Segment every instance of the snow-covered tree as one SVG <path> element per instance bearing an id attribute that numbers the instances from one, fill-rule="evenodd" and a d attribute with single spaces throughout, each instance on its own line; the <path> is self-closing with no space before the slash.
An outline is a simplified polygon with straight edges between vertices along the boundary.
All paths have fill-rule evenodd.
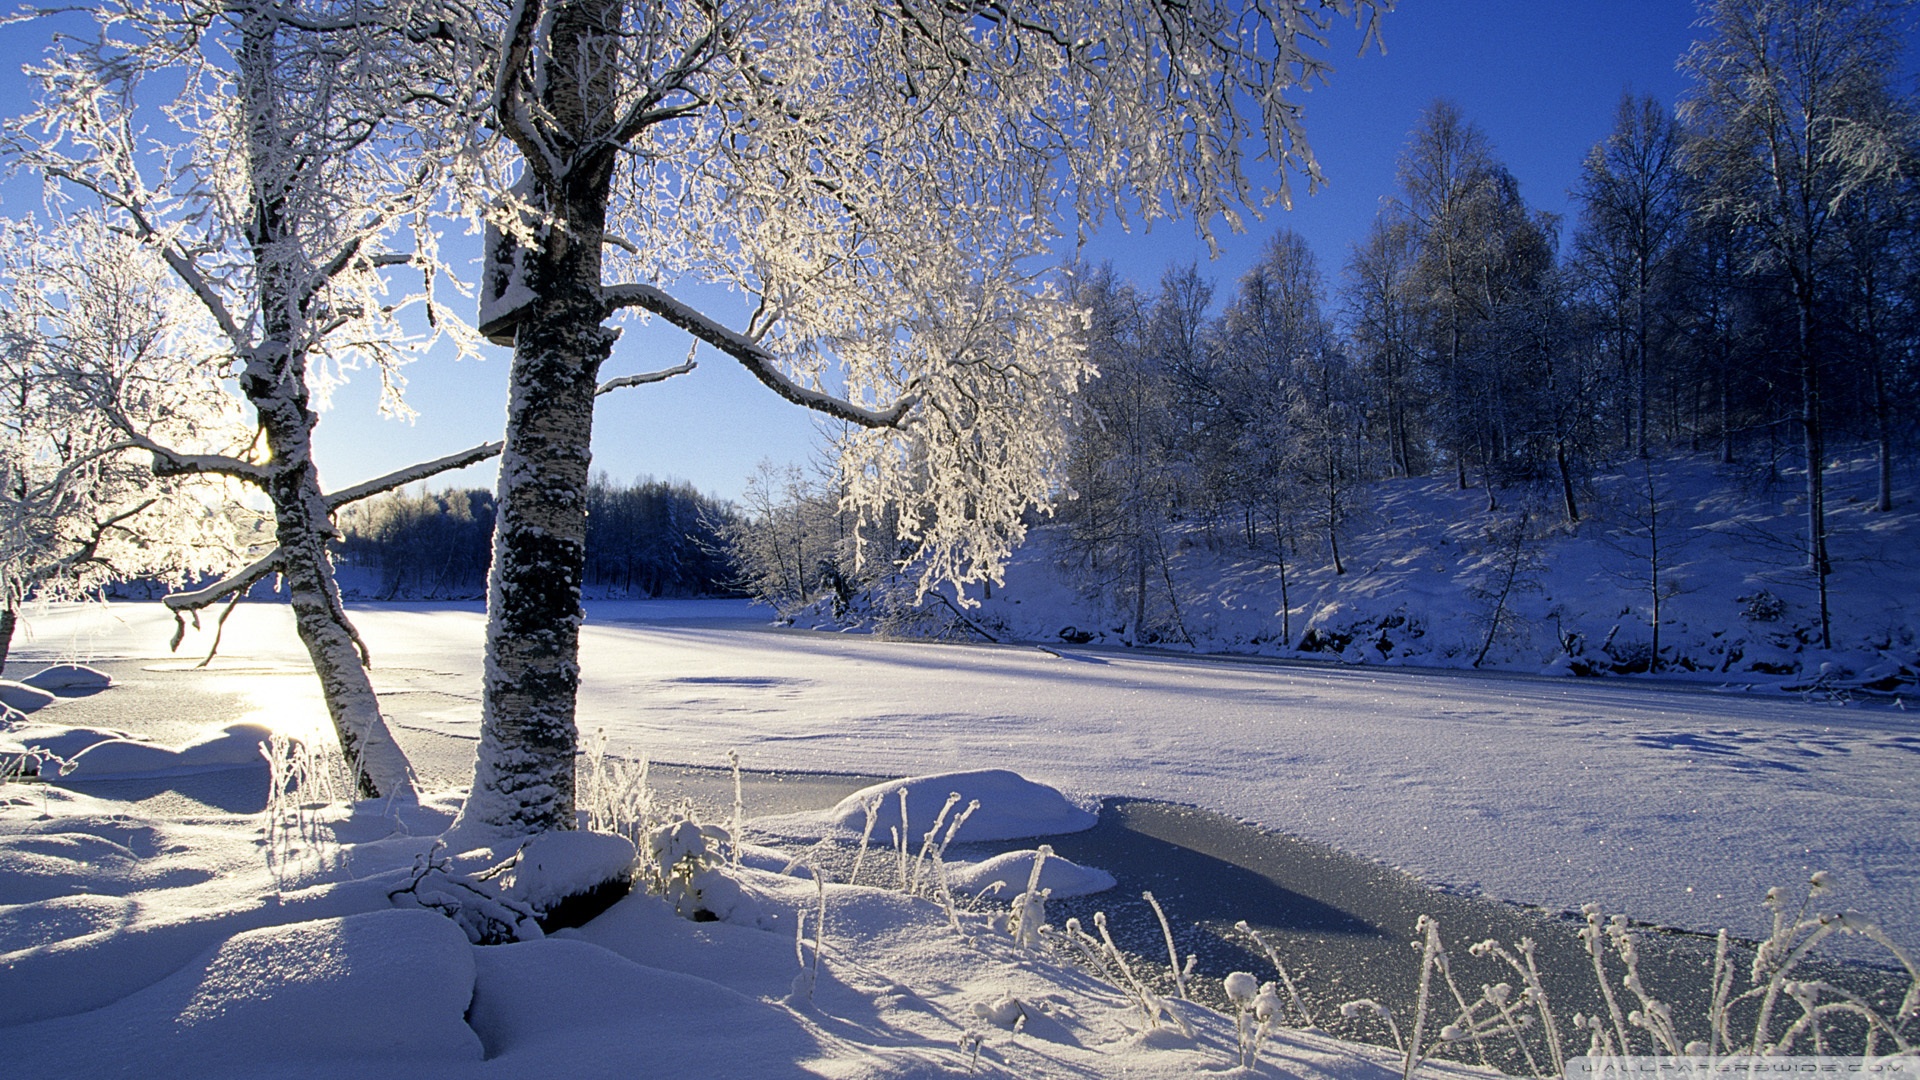
<path id="1" fill-rule="evenodd" d="M 1079 393 L 1066 470 L 1071 500 L 1062 508 L 1066 567 L 1084 590 L 1103 602 L 1129 642 L 1149 643 L 1171 627 L 1163 586 L 1166 527 L 1182 463 L 1175 455 L 1174 418 L 1190 416 L 1177 402 L 1173 376 L 1151 345 L 1154 308 L 1161 312 L 1162 338 L 1179 337 L 1166 331 L 1167 321 L 1183 321 L 1183 312 L 1204 314 L 1205 296 L 1198 296 L 1198 307 L 1156 303 L 1116 277 L 1110 264 L 1077 273 L 1075 300 L 1087 315 L 1083 341 L 1086 356 L 1101 374 Z M 1177 285 L 1180 274 L 1169 273 L 1169 284 Z M 1198 331 L 1195 319 L 1184 319 Z"/>
<path id="2" fill-rule="evenodd" d="M 1319 50 L 1337 18 L 1352 18 L 1369 33 L 1389 0 L 948 2 L 516 0 L 500 38 L 494 122 L 523 158 L 524 176 L 503 199 L 483 328 L 515 348 L 490 609 L 482 749 L 464 823 L 504 833 L 571 827 L 579 588 L 593 395 L 617 333 L 605 322 L 624 309 L 656 316 L 740 362 L 782 397 L 862 427 L 842 454 L 850 503 L 870 509 L 894 502 L 922 584 L 993 580 L 1030 507 L 1048 500 L 1061 447 L 1056 414 L 1085 373 L 1068 298 L 1031 271 L 1061 229 L 1085 228 L 1114 212 L 1150 219 L 1194 211 L 1208 230 L 1266 199 L 1249 166 L 1264 157 L 1284 199 L 1288 169 L 1318 178 L 1289 89 L 1326 72 Z M 732 325 L 667 291 L 694 281 L 721 282 L 746 296 L 751 312 Z"/>
<path id="3" fill-rule="evenodd" d="M 1695 83 L 1682 106 L 1682 117 L 1693 130 L 1686 157 L 1703 185 L 1702 210 L 1752 233 L 1765 268 L 1783 275 L 1796 321 L 1793 346 L 1806 468 L 1807 558 L 1817 589 L 1822 647 L 1832 647 L 1825 483 L 1827 429 L 1824 368 L 1819 343 L 1824 309 L 1835 296 L 1842 213 L 1851 197 L 1899 166 L 1911 129 L 1901 110 L 1887 107 L 1903 44 L 1910 0 L 1716 0 L 1703 6 L 1709 36 L 1690 49 L 1681 66 Z"/>
<path id="4" fill-rule="evenodd" d="M 214 376 L 232 379 L 255 412 L 260 438 L 245 454 L 193 453 L 124 416 L 123 434 L 151 455 L 155 474 L 168 477 L 223 477 L 257 488 L 272 504 L 276 547 L 245 570 L 217 584 L 168 599 L 178 612 L 206 606 L 276 572 L 288 589 L 296 625 L 314 663 L 339 740 L 365 794 L 411 792 L 410 771 L 383 720 L 363 665 L 366 653 L 342 608 L 325 547 L 335 534 L 330 514 L 343 503 L 496 453 L 491 445 L 338 492 L 324 492 L 312 458 L 311 433 L 328 390 L 354 368 L 369 369 L 384 382 L 387 408 L 401 411 L 399 367 L 422 342 L 401 318 L 411 309 L 440 330 L 458 330 L 432 306 L 439 259 L 426 216 L 438 208 L 448 180 L 473 162 L 471 115 L 459 107 L 476 65 L 453 29 L 477 24 L 481 16 L 451 0 L 109 0 L 94 9 L 94 37 L 60 37 L 33 72 L 41 88 L 37 107 L 6 125 L 5 145 L 12 158 L 51 181 L 56 195 L 96 207 L 114 232 L 147 246 L 199 306 L 218 338 L 201 361 Z M 392 275 L 406 270 L 416 286 L 403 289 Z"/>
<path id="5" fill-rule="evenodd" d="M 1633 387 L 1633 408 L 1620 413 L 1632 419 L 1631 441 L 1639 457 L 1647 458 L 1651 358 L 1656 294 L 1682 232 L 1685 176 L 1680 163 L 1681 133 L 1673 115 L 1650 96 L 1624 95 L 1619 103 L 1613 133 L 1593 147 L 1584 163 L 1577 196 L 1583 204 L 1581 225 L 1574 236 L 1577 255 L 1597 283 L 1605 284 L 1617 331 L 1624 384 Z"/>
<path id="6" fill-rule="evenodd" d="M 1476 284 L 1492 257 L 1486 219 L 1502 170 L 1484 133 L 1451 102 L 1436 101 L 1423 114 L 1398 162 L 1402 198 L 1396 208 L 1410 225 L 1416 261 L 1408 283 L 1419 302 L 1428 341 L 1424 353 L 1438 445 L 1453 458 L 1458 486 L 1468 487 L 1467 467 L 1481 413 L 1475 398 L 1470 355 L 1474 331 L 1487 313 L 1482 292 Z"/>
<path id="7" fill-rule="evenodd" d="M 1365 240 L 1352 248 L 1345 275 L 1346 326 L 1356 361 L 1367 370 L 1391 469 L 1403 477 L 1425 472 L 1424 441 L 1417 434 L 1422 413 L 1415 374 L 1419 324 L 1411 289 L 1414 249 L 1411 223 L 1401 215 L 1385 212 L 1377 216 Z"/>
<path id="8" fill-rule="evenodd" d="M 176 584 L 227 568 L 244 549 L 252 521 L 232 503 L 221 481 L 196 478 L 156 480 L 148 466 L 149 455 L 125 434 L 129 426 L 199 452 L 243 453 L 251 433 L 240 421 L 240 408 L 201 361 L 206 341 L 163 265 L 134 241 L 109 232 L 95 215 L 71 215 L 46 230 L 31 222 L 5 222 L 0 231 L 0 661 L 3 666 L 23 602 L 92 597 L 110 583 L 138 578 Z"/>

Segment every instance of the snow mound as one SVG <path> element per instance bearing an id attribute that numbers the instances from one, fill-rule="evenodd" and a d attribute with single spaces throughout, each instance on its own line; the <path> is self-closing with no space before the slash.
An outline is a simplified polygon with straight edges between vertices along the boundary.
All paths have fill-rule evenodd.
<path id="1" fill-rule="evenodd" d="M 122 844 L 90 834 L 64 832 L 0 836 L 0 907 L 12 907 L 84 892 L 109 893 L 122 883 L 139 879 L 143 868 L 134 852 Z"/>
<path id="2" fill-rule="evenodd" d="M 611 881 L 629 879 L 638 857 L 633 843 L 622 836 L 578 830 L 549 832 L 531 839 L 521 850 L 506 893 L 542 914 L 553 910 L 570 897 L 585 894 Z"/>
<path id="3" fill-rule="evenodd" d="M 948 881 L 956 893 L 1008 901 L 1025 891 L 1030 880 L 1037 851 L 1029 849 L 1005 853 L 977 864 L 948 864 Z M 1062 899 L 1095 894 L 1113 888 L 1117 882 L 1111 874 L 1098 868 L 1084 867 L 1056 855 L 1050 855 L 1042 865 L 1039 888 L 1051 890 L 1052 899 Z"/>
<path id="4" fill-rule="evenodd" d="M 84 665 L 72 664 L 57 664 L 44 668 L 20 681 L 26 684 L 46 691 L 69 690 L 95 690 L 106 689 L 112 685 L 112 678 L 108 674 Z"/>
<path id="5" fill-rule="evenodd" d="M 906 836 L 916 842 L 931 828 L 951 793 L 959 793 L 960 801 L 948 816 L 947 825 L 975 799 L 979 804 L 955 838 L 959 841 L 992 841 L 1077 832 L 1093 827 L 1098 816 L 1073 804 L 1056 789 L 1031 781 L 1009 770 L 995 769 L 944 773 L 886 782 L 857 791 L 837 804 L 830 813 L 830 820 L 837 826 L 858 833 L 866 827 L 866 806 L 877 797 L 881 800 L 872 835 L 883 840 L 901 826 L 899 792 L 907 791 Z"/>
<path id="6" fill-rule="evenodd" d="M 160 982 L 100 1010 L 22 1025 L 8 1031 L 10 1045 L 35 1052 L 9 1055 L 8 1074 L 17 1078 L 90 1075 L 265 1076 L 296 1066 L 359 1060 L 384 1064 L 481 1061 L 483 1045 L 463 1019 L 476 983 L 473 951 L 455 924 L 437 913 L 394 909 L 240 932 Z"/>
<path id="7" fill-rule="evenodd" d="M 114 778 L 153 778 L 266 764 L 260 748 L 273 734 L 272 728 L 258 723 L 240 722 L 213 729 L 177 748 L 118 738 L 95 743 L 74 757 L 69 781 Z"/>
<path id="8" fill-rule="evenodd" d="M 0 704 L 20 713 L 30 713 L 51 704 L 56 700 L 55 695 L 39 687 L 16 681 L 0 679 Z"/>
<path id="9" fill-rule="evenodd" d="M 9 732 L 9 739 L 30 750 L 44 751 L 64 760 L 70 760 L 92 747 L 104 742 L 117 741 L 144 743 L 148 742 L 134 734 L 113 729 L 85 727 L 65 727 L 43 724 L 30 724 Z"/>
<path id="10" fill-rule="evenodd" d="M 469 1019 L 492 1059 L 506 1065 L 496 1075 L 595 1076 L 634 1075 L 701 1077 L 760 1077 L 817 1075 L 799 1063 L 819 1060 L 823 1047 L 792 1012 L 695 975 L 648 967 L 581 940 L 549 939 L 473 950 L 479 974 Z M 720 952 L 709 944 L 699 964 L 721 976 L 737 961 L 738 948 Z M 887 1075 L 876 1070 L 860 1070 L 863 1075 Z"/>

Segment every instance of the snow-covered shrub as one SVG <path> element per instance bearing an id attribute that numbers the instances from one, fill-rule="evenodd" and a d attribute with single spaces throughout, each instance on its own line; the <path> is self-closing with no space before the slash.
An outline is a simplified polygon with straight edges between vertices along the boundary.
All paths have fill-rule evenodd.
<path id="1" fill-rule="evenodd" d="M 1735 598 L 1743 605 L 1740 617 L 1751 623 L 1772 623 L 1780 621 L 1786 615 L 1787 605 L 1783 599 L 1766 589 L 1761 589 L 1753 593 Z"/>
<path id="2" fill-rule="evenodd" d="M 679 915 L 697 921 L 711 921 L 719 917 L 705 901 L 711 872 L 727 864 L 723 848 L 732 844 L 732 836 L 722 827 L 698 823 L 688 812 L 653 830 L 648 837 L 648 866 L 649 882 L 654 891 L 671 902 Z"/>

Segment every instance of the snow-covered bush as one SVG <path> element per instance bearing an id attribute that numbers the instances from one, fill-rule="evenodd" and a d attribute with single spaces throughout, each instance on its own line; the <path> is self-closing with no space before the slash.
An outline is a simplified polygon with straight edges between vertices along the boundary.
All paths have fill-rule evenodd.
<path id="1" fill-rule="evenodd" d="M 733 843 L 730 833 L 720 826 L 701 824 L 687 812 L 654 830 L 648 835 L 647 870 L 652 890 L 667 899 L 681 916 L 697 921 L 712 921 L 718 917 L 707 903 L 706 892 L 713 882 L 715 871 L 728 863 L 723 848 Z"/>

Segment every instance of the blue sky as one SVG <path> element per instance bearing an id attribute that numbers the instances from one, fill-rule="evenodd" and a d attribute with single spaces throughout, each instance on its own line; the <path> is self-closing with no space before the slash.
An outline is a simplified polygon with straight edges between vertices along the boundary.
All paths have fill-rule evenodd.
<path id="1" fill-rule="evenodd" d="M 1212 261 L 1189 225 L 1164 222 L 1148 234 L 1103 230 L 1083 253 L 1091 261 L 1111 260 L 1124 276 L 1151 286 L 1169 265 L 1197 262 L 1223 298 L 1277 227 L 1300 231 L 1318 253 L 1330 283 L 1336 283 L 1350 244 L 1363 237 L 1383 197 L 1395 191 L 1395 161 L 1422 109 L 1438 98 L 1449 98 L 1485 130 L 1532 206 L 1565 215 L 1569 233 L 1578 212 L 1569 195 L 1585 152 L 1608 133 L 1621 92 L 1647 93 L 1672 104 L 1686 86 L 1674 65 L 1694 36 L 1695 8 L 1688 0 L 1403 0 L 1384 23 L 1387 52 L 1355 56 L 1357 34 L 1337 38 L 1332 82 L 1303 96 L 1309 135 L 1330 184 L 1311 198 L 1297 193 L 1292 212 L 1275 209 L 1245 234 L 1223 237 L 1224 256 Z M 703 349 L 698 371 L 665 383 L 602 397 L 596 420 L 595 467 L 623 479 L 646 475 L 684 479 L 722 497 L 736 497 L 759 459 L 805 460 L 817 441 L 813 417 L 773 396 L 732 362 Z M 338 487 L 498 436 L 503 424 L 508 352 L 497 348 L 482 363 L 429 357 L 407 368 L 409 402 L 420 415 L 412 425 L 377 417 L 375 380 L 362 379 L 337 394 L 315 437 L 326 486 Z M 685 358 L 686 340 L 675 333 L 629 326 L 608 367 L 609 376 L 669 366 Z M 26 88 L 16 69 L 38 46 L 29 27 L 14 26 L 0 43 L 0 95 L 19 101 Z M 36 197 L 17 180 L 0 189 L 8 215 L 33 210 Z M 492 472 L 482 466 L 435 483 L 491 486 Z"/>

